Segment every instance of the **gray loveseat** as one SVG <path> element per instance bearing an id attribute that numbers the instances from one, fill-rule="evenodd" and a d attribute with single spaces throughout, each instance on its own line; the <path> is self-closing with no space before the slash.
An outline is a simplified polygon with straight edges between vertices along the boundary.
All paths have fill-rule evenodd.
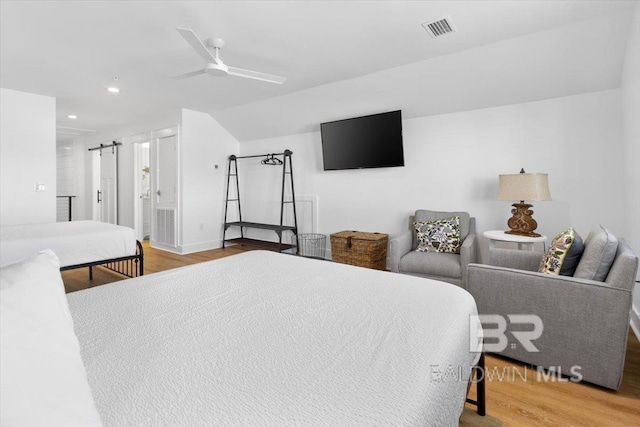
<path id="1" fill-rule="evenodd" d="M 506 317 L 515 314 L 534 314 L 540 317 L 544 328 L 540 337 L 532 341 L 539 351 L 535 352 L 527 351 L 510 332 L 527 329 L 526 325 L 508 324 L 506 334 L 509 345 L 496 353 L 517 360 L 568 375 L 570 379 L 585 381 L 616 390 L 620 387 L 624 366 L 632 300 L 632 292 L 638 268 L 638 257 L 624 240 L 619 241 L 601 226 L 591 232 L 584 243 L 585 249 L 573 277 L 552 275 L 536 272 L 542 257 L 540 253 L 502 249 L 493 249 L 491 258 L 494 265 L 471 264 L 468 268 L 468 290 L 475 297 L 479 314 L 495 314 Z"/>

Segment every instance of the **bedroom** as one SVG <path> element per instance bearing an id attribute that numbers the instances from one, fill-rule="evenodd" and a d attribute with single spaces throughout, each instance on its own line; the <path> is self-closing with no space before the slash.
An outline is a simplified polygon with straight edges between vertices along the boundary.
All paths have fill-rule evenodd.
<path id="1" fill-rule="evenodd" d="M 54 40 L 56 25 L 46 23 L 47 14 L 56 12 L 45 8 L 13 15 L 10 2 L 2 2 L 2 201 L 2 223 L 53 221 L 56 183 L 56 125 L 100 130 L 73 140 L 73 154 L 77 157 L 76 218 L 90 219 L 93 194 L 85 185 L 89 172 L 86 148 L 115 139 L 124 142 L 121 151 L 121 200 L 133 200 L 133 135 L 180 125 L 181 206 L 176 252 L 188 253 L 220 246 L 225 166 L 227 155 L 293 150 L 297 192 L 316 202 L 317 221 L 307 230 L 329 234 L 346 228 L 397 234 L 404 229 L 406 215 L 416 209 L 467 210 L 478 219 L 478 231 L 504 228 L 509 212 L 508 203 L 497 200 L 497 174 L 516 172 L 522 167 L 531 172 L 549 173 L 552 201 L 534 205 L 540 233 L 551 236 L 571 225 L 585 234 L 596 224 L 606 225 L 636 248 L 640 247 L 639 203 L 637 91 L 638 2 L 563 2 L 557 9 L 538 10 L 547 25 L 514 30 L 524 11 L 513 5 L 486 5 L 479 16 L 497 16 L 510 23 L 512 34 L 493 35 L 494 21 L 475 29 L 488 31 L 469 45 L 460 10 L 449 10 L 440 2 L 434 11 L 426 8 L 416 15 L 411 41 L 382 40 L 376 30 L 392 31 L 405 21 L 387 23 L 373 12 L 358 21 L 363 27 L 353 44 L 375 56 L 401 55 L 410 43 L 420 44 L 424 58 L 369 67 L 364 73 L 347 69 L 349 25 L 338 26 L 333 39 L 304 42 L 325 59 L 323 73 L 312 86 L 298 90 L 228 79 L 223 84 L 206 75 L 199 81 L 169 81 L 169 77 L 198 67 L 198 58 L 174 30 L 178 25 L 193 28 L 202 38 L 219 33 L 228 43 L 221 56 L 232 64 L 287 76 L 293 84 L 296 78 L 279 52 L 303 50 L 289 37 L 276 38 L 260 25 L 265 42 L 253 51 L 232 43 L 242 37 L 242 19 L 233 14 L 209 23 L 187 8 L 161 25 L 145 22 L 141 5 L 115 10 L 92 9 L 87 4 L 75 12 L 70 4 L 60 11 L 59 25 L 71 29 L 77 16 L 104 14 L 93 23 L 101 34 L 124 33 L 111 44 L 112 36 L 87 41 L 80 53 L 85 67 L 65 67 L 61 62 L 78 60 L 66 46 L 77 33 L 69 31 Z M 403 168 L 333 172 L 322 172 L 319 127 L 321 122 L 402 108 L 407 165 Z M 204 92 L 213 105 L 224 95 L 246 101 L 212 106 L 188 102 L 159 113 L 140 115 L 135 123 L 124 114 L 138 83 L 146 76 L 162 80 L 164 91 Z M 123 110 L 110 123 L 82 124 L 86 117 L 72 109 L 83 107 L 66 100 L 67 93 L 56 93 L 55 86 L 11 84 L 18 73 L 49 74 L 52 81 L 74 80 L 89 99 L 96 97 L 104 109 Z M 6 54 L 18 61 L 23 56 L 11 42 L 16 34 L 27 38 L 30 47 L 61 59 L 44 67 L 33 58 L 14 70 Z M 428 20 L 450 15 L 458 31 L 439 40 L 431 40 L 420 24 Z M 322 22 L 334 11 L 326 5 L 314 7 L 315 18 L 292 25 L 300 34 L 327 31 Z M 110 98 L 87 86 L 105 86 L 119 73 L 122 87 L 120 98 Z M 256 216 L 274 213 L 267 200 L 257 198 L 245 207 Z M 119 203 L 120 224 L 134 227 L 133 203 Z M 140 64 L 137 76 L 124 75 L 116 64 L 125 60 Z M 126 41 L 128 24 L 141 30 L 142 40 Z M 115 52 L 129 42 L 136 48 L 124 60 Z M 160 103 L 160 92 L 148 94 L 147 103 Z M 47 192 L 33 192 L 33 183 L 46 183 Z M 98 109 L 86 113 L 107 117 L 114 112 Z M 34 142 L 29 146 L 10 144 L 16 138 Z M 206 11 L 212 16 L 221 15 L 221 6 Z M 637 291 L 634 309 L 636 322 L 640 303 Z M 466 39 L 463 51 L 450 46 Z M 287 14 L 272 23 L 284 27 Z M 149 105 L 132 103 L 138 113 Z M 75 113 L 80 117 L 73 122 L 66 116 Z M 240 63 L 244 51 L 250 62 Z M 96 74 L 96 81 L 83 76 Z"/>

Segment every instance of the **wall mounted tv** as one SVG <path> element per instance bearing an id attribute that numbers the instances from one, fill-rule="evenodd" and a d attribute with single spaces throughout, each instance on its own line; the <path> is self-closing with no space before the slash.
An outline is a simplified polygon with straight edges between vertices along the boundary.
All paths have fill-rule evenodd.
<path id="1" fill-rule="evenodd" d="M 324 171 L 333 170 L 390 167 L 404 166 L 403 143 L 401 110 L 324 123 L 321 124 L 321 133 Z"/>

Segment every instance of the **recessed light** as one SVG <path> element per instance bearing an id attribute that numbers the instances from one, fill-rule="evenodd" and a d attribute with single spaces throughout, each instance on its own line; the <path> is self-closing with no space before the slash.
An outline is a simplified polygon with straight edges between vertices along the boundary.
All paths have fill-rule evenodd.
<path id="1" fill-rule="evenodd" d="M 116 86 L 111 86 L 110 88 L 109 86 L 107 90 L 112 93 L 118 93 L 120 92 L 119 88 L 115 87 Z"/>
<path id="2" fill-rule="evenodd" d="M 75 115 L 71 115 L 73 114 L 67 116 L 69 117 L 67 118 L 72 119 L 77 119 L 77 116 Z"/>

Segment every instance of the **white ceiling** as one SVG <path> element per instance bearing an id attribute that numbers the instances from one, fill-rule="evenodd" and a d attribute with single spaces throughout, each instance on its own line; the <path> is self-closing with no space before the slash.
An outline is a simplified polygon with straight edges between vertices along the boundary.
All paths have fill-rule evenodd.
<path id="1" fill-rule="evenodd" d="M 406 118 L 531 101 L 618 87 L 631 10 L 639 1 L 524 1 L 192 1 L 1 1 L 0 6 L 0 87 L 57 97 L 57 125 L 98 131 L 140 122 L 149 122 L 185 108 L 209 113 L 241 141 L 318 130 L 320 122 L 391 109 L 402 109 Z M 198 69 L 203 62 L 174 28 L 191 28 L 203 39 L 214 35 L 227 41 L 220 55 L 227 65 L 289 77 L 283 86 L 234 77 L 199 76 L 184 80 L 172 80 L 171 76 Z M 432 40 L 420 24 L 449 16 L 457 32 Z M 117 75 L 120 94 L 105 92 Z M 67 114 L 78 114 L 78 120 L 67 119 Z"/>

